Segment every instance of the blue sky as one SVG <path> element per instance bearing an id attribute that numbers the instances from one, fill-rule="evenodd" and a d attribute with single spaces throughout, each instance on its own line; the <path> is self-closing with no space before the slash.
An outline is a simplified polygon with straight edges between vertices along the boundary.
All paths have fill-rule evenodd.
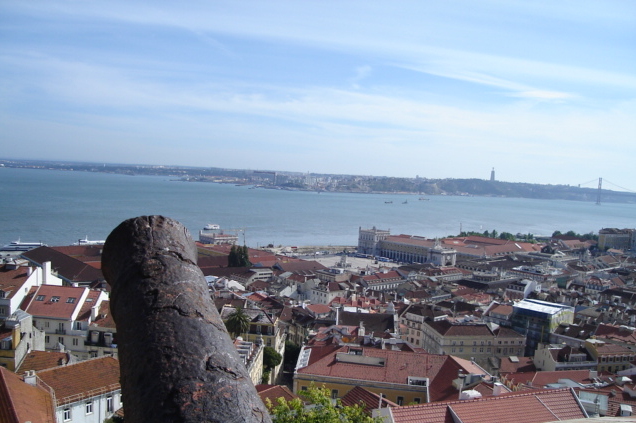
<path id="1" fill-rule="evenodd" d="M 0 1 L 0 157 L 220 167 L 331 173 L 440 178 L 488 178 L 494 166 L 498 180 L 576 185 L 599 178 L 636 191 L 636 3 L 632 1 L 382 1 L 192 1 L 188 2 L 86 1 Z"/>

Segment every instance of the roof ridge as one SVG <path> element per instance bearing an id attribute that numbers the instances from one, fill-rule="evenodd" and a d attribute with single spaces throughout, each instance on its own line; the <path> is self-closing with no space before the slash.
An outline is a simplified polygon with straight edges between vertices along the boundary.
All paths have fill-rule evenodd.
<path id="1" fill-rule="evenodd" d="M 70 367 L 81 364 L 84 364 L 98 360 L 102 360 L 109 359 L 117 360 L 115 357 L 111 356 L 101 356 L 99 357 L 91 357 L 84 360 L 68 363 L 62 366 L 58 366 L 38 371 L 35 373 L 38 375 L 44 372 L 48 372 L 51 371 Z"/>

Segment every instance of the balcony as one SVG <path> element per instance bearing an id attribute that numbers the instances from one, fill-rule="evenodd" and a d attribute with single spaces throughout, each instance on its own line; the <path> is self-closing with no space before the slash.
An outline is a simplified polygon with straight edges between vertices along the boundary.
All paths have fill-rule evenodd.
<path id="1" fill-rule="evenodd" d="M 55 332 L 55 334 L 66 335 L 67 331 L 64 329 L 56 329 Z"/>

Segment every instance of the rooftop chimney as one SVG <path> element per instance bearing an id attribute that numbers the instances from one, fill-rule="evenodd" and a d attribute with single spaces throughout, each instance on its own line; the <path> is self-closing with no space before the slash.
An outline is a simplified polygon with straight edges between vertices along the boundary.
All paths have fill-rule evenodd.
<path id="1" fill-rule="evenodd" d="M 504 386 L 503 384 L 499 382 L 495 382 L 493 386 L 493 396 L 500 396 L 504 391 Z"/>
<path id="2" fill-rule="evenodd" d="M 27 370 L 23 377 L 24 377 L 24 382 L 32 386 L 36 386 L 37 382 L 37 377 L 34 370 Z"/>

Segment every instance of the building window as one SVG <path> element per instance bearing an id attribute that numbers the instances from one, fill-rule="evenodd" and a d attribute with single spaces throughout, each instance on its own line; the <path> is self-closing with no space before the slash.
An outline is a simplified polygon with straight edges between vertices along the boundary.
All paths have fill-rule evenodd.
<path id="1" fill-rule="evenodd" d="M 92 414 L 93 412 L 93 402 L 91 401 L 86 403 L 86 414 Z"/>
<path id="2" fill-rule="evenodd" d="M 79 342 L 80 341 L 76 338 L 73 338 L 72 342 L 73 346 L 78 346 Z"/>
<path id="3" fill-rule="evenodd" d="M 109 412 L 113 412 L 113 398 L 112 396 L 108 396 L 106 399 L 106 411 Z"/>
<path id="4" fill-rule="evenodd" d="M 307 386 L 302 386 L 301 389 L 301 391 L 307 391 L 308 387 L 307 389 Z"/>
<path id="5" fill-rule="evenodd" d="M 404 397 L 400 396 L 398 396 L 397 399 L 396 403 L 400 406 L 402 406 L 404 401 Z"/>
<path id="6" fill-rule="evenodd" d="M 58 337 L 58 342 L 63 345 L 64 344 L 63 340 L 64 341 L 63 337 Z"/>
<path id="7" fill-rule="evenodd" d="M 338 397 L 338 390 L 336 389 L 332 389 L 331 392 L 331 398 L 333 399 L 337 399 Z"/>
<path id="8" fill-rule="evenodd" d="M 421 402 L 421 398 L 417 397 L 415 399 L 414 397 L 413 403 L 416 404 L 420 404 Z"/>
<path id="9" fill-rule="evenodd" d="M 65 408 L 63 411 L 63 421 L 70 421 L 71 419 L 71 409 L 69 408 Z"/>
<path id="10" fill-rule="evenodd" d="M 45 336 L 45 342 L 47 345 L 50 341 L 50 338 L 47 334 L 47 336 Z"/>

